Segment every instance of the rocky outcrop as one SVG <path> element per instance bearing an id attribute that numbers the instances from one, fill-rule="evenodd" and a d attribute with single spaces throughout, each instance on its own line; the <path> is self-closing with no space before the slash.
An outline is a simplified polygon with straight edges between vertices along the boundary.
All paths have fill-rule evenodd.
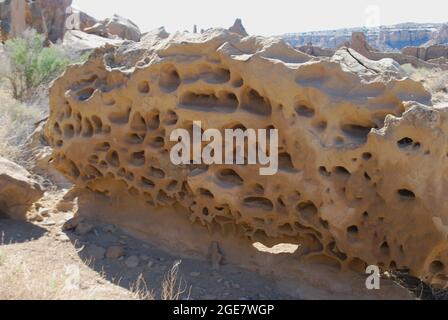
<path id="1" fill-rule="evenodd" d="M 366 34 L 366 38 L 369 44 L 379 51 L 397 51 L 407 46 L 420 46 L 437 37 L 442 27 L 442 24 L 428 24 L 406 23 L 392 26 L 381 26 L 378 28 L 354 28 L 334 30 L 287 34 L 280 36 L 286 41 L 292 45 L 298 47 L 306 45 L 310 43 L 314 46 L 324 48 L 335 49 L 350 41 L 353 32 L 361 32 Z M 445 33 L 441 31 L 442 36 Z"/>
<path id="2" fill-rule="evenodd" d="M 299 51 L 315 57 L 331 57 L 335 54 L 336 50 L 322 48 L 308 44 L 309 45 L 302 46 L 297 48 Z"/>
<path id="3" fill-rule="evenodd" d="M 448 58 L 448 46 L 446 45 L 430 45 L 432 46 L 414 47 L 407 47 L 403 49 L 402 53 L 406 55 L 415 57 L 424 61 L 427 61 L 442 58 Z"/>
<path id="4" fill-rule="evenodd" d="M 12 162 L 0 157 L 0 216 L 5 216 L 16 219 L 25 219 L 28 209 L 38 200 L 44 195 L 39 185 L 31 178 L 29 173 L 23 168 Z"/>
<path id="5" fill-rule="evenodd" d="M 155 32 L 142 42 L 97 50 L 83 66 L 71 66 L 51 87 L 50 100 L 51 115 L 44 130 L 52 147 L 54 165 L 80 188 L 92 191 L 118 208 L 131 208 L 134 203 L 143 203 L 148 209 L 139 217 L 152 216 L 164 217 L 167 210 L 179 210 L 204 233 L 223 234 L 265 243 L 294 243 L 300 246 L 299 257 L 304 261 L 364 272 L 367 264 L 376 264 L 386 269 L 401 268 L 434 284 L 445 285 L 448 274 L 448 205 L 444 199 L 447 191 L 447 161 L 448 107 L 431 107 L 431 97 L 421 84 L 401 76 L 399 65 L 392 60 L 371 61 L 350 50 L 342 49 L 331 58 L 314 58 L 295 50 L 278 39 L 245 37 L 223 30 L 213 30 L 199 35 L 178 33 L 162 39 Z M 192 164 L 175 165 L 169 157 L 178 141 L 170 141 L 171 134 L 178 128 L 191 133 L 198 127 L 193 121 L 201 121 L 203 129 L 279 129 L 278 173 L 272 176 L 260 176 L 261 165 L 250 165 L 246 159 L 240 165 Z M 138 221 L 124 218 L 121 222 L 132 223 L 142 232 L 146 231 Z M 227 153 L 233 155 L 236 150 L 230 148 Z M 175 237 L 183 238 L 180 231 Z"/>
<path id="6" fill-rule="evenodd" d="M 345 44 L 345 46 L 354 50 L 369 59 L 377 61 L 384 59 L 393 59 L 401 65 L 410 64 L 417 68 L 425 68 L 432 69 L 437 68 L 446 69 L 446 65 L 442 61 L 434 60 L 436 56 L 439 59 L 440 50 L 443 54 L 443 49 L 441 50 L 435 49 L 429 57 L 435 57 L 430 59 L 422 59 L 422 56 L 426 56 L 426 50 L 424 55 L 419 55 L 419 48 L 416 52 L 411 48 L 406 48 L 403 53 L 389 52 L 380 52 L 369 45 L 365 36 L 362 32 L 356 32 L 352 34 L 351 41 Z"/>
<path id="7" fill-rule="evenodd" d="M 54 43 L 63 38 L 65 32 L 67 13 L 67 9 L 71 6 L 72 0 L 37 0 L 33 1 L 21 0 L 2 0 L 0 3 L 0 9 L 1 31 L 3 41 L 10 38 L 21 34 L 26 28 L 33 28 L 38 32 L 46 35 L 48 40 Z"/>
<path id="8" fill-rule="evenodd" d="M 119 45 L 123 43 L 123 40 L 119 39 L 111 39 L 99 36 L 93 34 L 89 34 L 79 30 L 71 30 L 66 32 L 62 44 L 63 47 L 68 49 L 66 51 L 79 56 L 81 54 L 93 51 L 94 49 L 108 45 Z"/>
<path id="9" fill-rule="evenodd" d="M 113 17 L 97 23 L 90 27 L 83 29 L 84 32 L 107 38 L 117 38 L 135 41 L 140 41 L 141 37 L 141 33 L 139 27 L 131 21 L 115 14 Z"/>
<path id="10" fill-rule="evenodd" d="M 433 34 L 431 40 L 424 45 L 426 46 L 430 46 L 440 44 L 448 44 L 448 24 L 443 24 L 442 27 Z"/>
<path id="11" fill-rule="evenodd" d="M 241 19 L 236 19 L 234 23 L 229 29 L 230 32 L 238 34 L 244 37 L 249 35 L 244 27 Z"/>

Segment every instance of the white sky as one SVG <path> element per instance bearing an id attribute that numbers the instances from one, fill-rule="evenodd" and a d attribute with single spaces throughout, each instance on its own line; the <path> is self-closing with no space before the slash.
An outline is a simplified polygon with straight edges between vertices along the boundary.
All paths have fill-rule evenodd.
<path id="1" fill-rule="evenodd" d="M 99 19 L 111 16 L 115 13 L 132 20 L 138 25 L 142 31 L 148 31 L 164 25 L 169 33 L 179 30 L 192 30 L 194 24 L 198 25 L 199 30 L 211 27 L 229 27 L 236 18 L 241 18 L 249 34 L 266 35 L 276 35 L 292 32 L 299 32 L 362 26 L 374 24 L 386 25 L 407 22 L 448 22 L 448 0 L 426 0 L 422 1 L 408 0 L 218 0 L 111 0 L 74 0 L 74 5 L 83 11 Z M 379 14 L 373 8 L 368 9 L 371 5 L 379 7 Z"/>

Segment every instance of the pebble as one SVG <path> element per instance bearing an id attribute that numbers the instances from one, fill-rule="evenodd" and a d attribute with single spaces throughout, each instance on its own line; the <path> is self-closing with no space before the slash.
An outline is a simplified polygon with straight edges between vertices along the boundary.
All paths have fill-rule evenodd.
<path id="1" fill-rule="evenodd" d="M 96 259 L 96 260 L 100 260 L 104 259 L 106 252 L 107 251 L 103 248 L 95 245 L 90 245 L 85 249 L 87 254 L 88 255 Z"/>
<path id="2" fill-rule="evenodd" d="M 216 300 L 217 298 L 216 296 L 209 294 L 204 295 L 201 299 L 204 300 Z"/>
<path id="3" fill-rule="evenodd" d="M 118 230 L 117 229 L 115 225 L 107 225 L 103 227 L 103 231 L 109 233 L 114 233 Z"/>
<path id="4" fill-rule="evenodd" d="M 77 227 L 81 221 L 82 220 L 78 217 L 74 217 L 66 221 L 63 226 L 63 230 L 66 231 L 73 230 L 77 228 Z"/>
<path id="5" fill-rule="evenodd" d="M 39 214 L 43 217 L 49 217 L 50 215 L 50 211 L 51 213 L 50 209 L 41 209 L 40 211 L 39 209 Z"/>
<path id="6" fill-rule="evenodd" d="M 52 226 L 56 225 L 56 222 L 53 220 L 47 220 L 43 222 L 42 221 L 41 225 L 46 226 Z"/>
<path id="7" fill-rule="evenodd" d="M 240 285 L 236 283 L 232 283 L 232 288 L 236 289 L 240 289 Z"/>
<path id="8" fill-rule="evenodd" d="M 149 259 L 150 258 L 146 255 L 140 255 L 140 259 L 144 261 L 148 261 Z"/>
<path id="9" fill-rule="evenodd" d="M 112 246 L 107 249 L 106 256 L 109 259 L 118 259 L 124 256 L 125 252 L 124 248 L 120 246 Z"/>
<path id="10" fill-rule="evenodd" d="M 130 268 L 134 268 L 138 267 L 138 266 L 140 262 L 138 257 L 136 256 L 132 256 L 128 258 L 127 258 L 125 262 L 126 266 Z"/>
<path id="11" fill-rule="evenodd" d="M 85 222 L 80 222 L 77 226 L 75 230 L 75 233 L 78 235 L 85 235 L 91 232 L 93 229 L 94 228 L 93 225 L 90 224 Z"/>
<path id="12" fill-rule="evenodd" d="M 151 261 L 150 260 L 147 264 L 147 268 L 149 268 L 149 269 L 153 267 L 154 263 Z"/>
<path id="13" fill-rule="evenodd" d="M 56 240 L 62 242 L 69 242 L 70 240 L 70 238 L 64 233 L 60 233 L 56 234 Z"/>
<path id="14" fill-rule="evenodd" d="M 192 277 L 198 277 L 202 274 L 199 272 L 191 272 L 190 275 Z"/>

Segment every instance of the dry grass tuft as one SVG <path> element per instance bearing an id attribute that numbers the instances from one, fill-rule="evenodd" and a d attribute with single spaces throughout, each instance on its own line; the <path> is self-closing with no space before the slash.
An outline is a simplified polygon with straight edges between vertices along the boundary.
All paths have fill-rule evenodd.
<path id="1" fill-rule="evenodd" d="M 180 278 L 178 278 L 178 272 L 181 261 L 177 261 L 167 273 L 162 283 L 162 292 L 161 296 L 162 300 L 177 300 L 184 299 L 189 300 L 191 292 L 191 286 L 189 289 L 186 283 Z"/>

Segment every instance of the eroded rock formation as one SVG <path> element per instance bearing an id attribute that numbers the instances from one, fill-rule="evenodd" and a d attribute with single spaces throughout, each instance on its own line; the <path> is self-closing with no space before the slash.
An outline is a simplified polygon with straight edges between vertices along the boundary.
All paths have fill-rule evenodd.
<path id="1" fill-rule="evenodd" d="M 241 19 L 236 19 L 234 23 L 229 29 L 230 32 L 236 33 L 242 36 L 248 36 L 248 34 L 243 24 Z"/>
<path id="2" fill-rule="evenodd" d="M 448 273 L 448 206 L 444 199 L 447 191 L 448 109 L 431 107 L 431 97 L 421 84 L 401 77 L 398 67 L 391 61 L 370 61 L 345 49 L 338 51 L 334 57 L 318 59 L 295 50 L 279 40 L 259 37 L 245 37 L 223 30 L 212 30 L 200 35 L 153 33 L 139 43 L 98 49 L 84 65 L 71 67 L 52 86 L 50 96 L 51 114 L 45 129 L 48 140 L 54 148 L 52 164 L 78 185 L 116 201 L 124 193 L 146 201 L 149 215 L 160 208 L 181 207 L 193 222 L 201 222 L 211 232 L 233 232 L 236 236 L 259 240 L 300 243 L 303 260 L 364 271 L 366 264 L 376 264 L 388 268 L 403 268 L 431 282 L 445 285 Z M 170 150 L 177 143 L 169 141 L 171 132 L 178 128 L 192 130 L 193 121 L 202 121 L 203 129 L 250 128 L 275 128 L 279 130 L 279 173 L 269 177 L 260 176 L 258 165 L 174 165 L 170 160 Z"/>

